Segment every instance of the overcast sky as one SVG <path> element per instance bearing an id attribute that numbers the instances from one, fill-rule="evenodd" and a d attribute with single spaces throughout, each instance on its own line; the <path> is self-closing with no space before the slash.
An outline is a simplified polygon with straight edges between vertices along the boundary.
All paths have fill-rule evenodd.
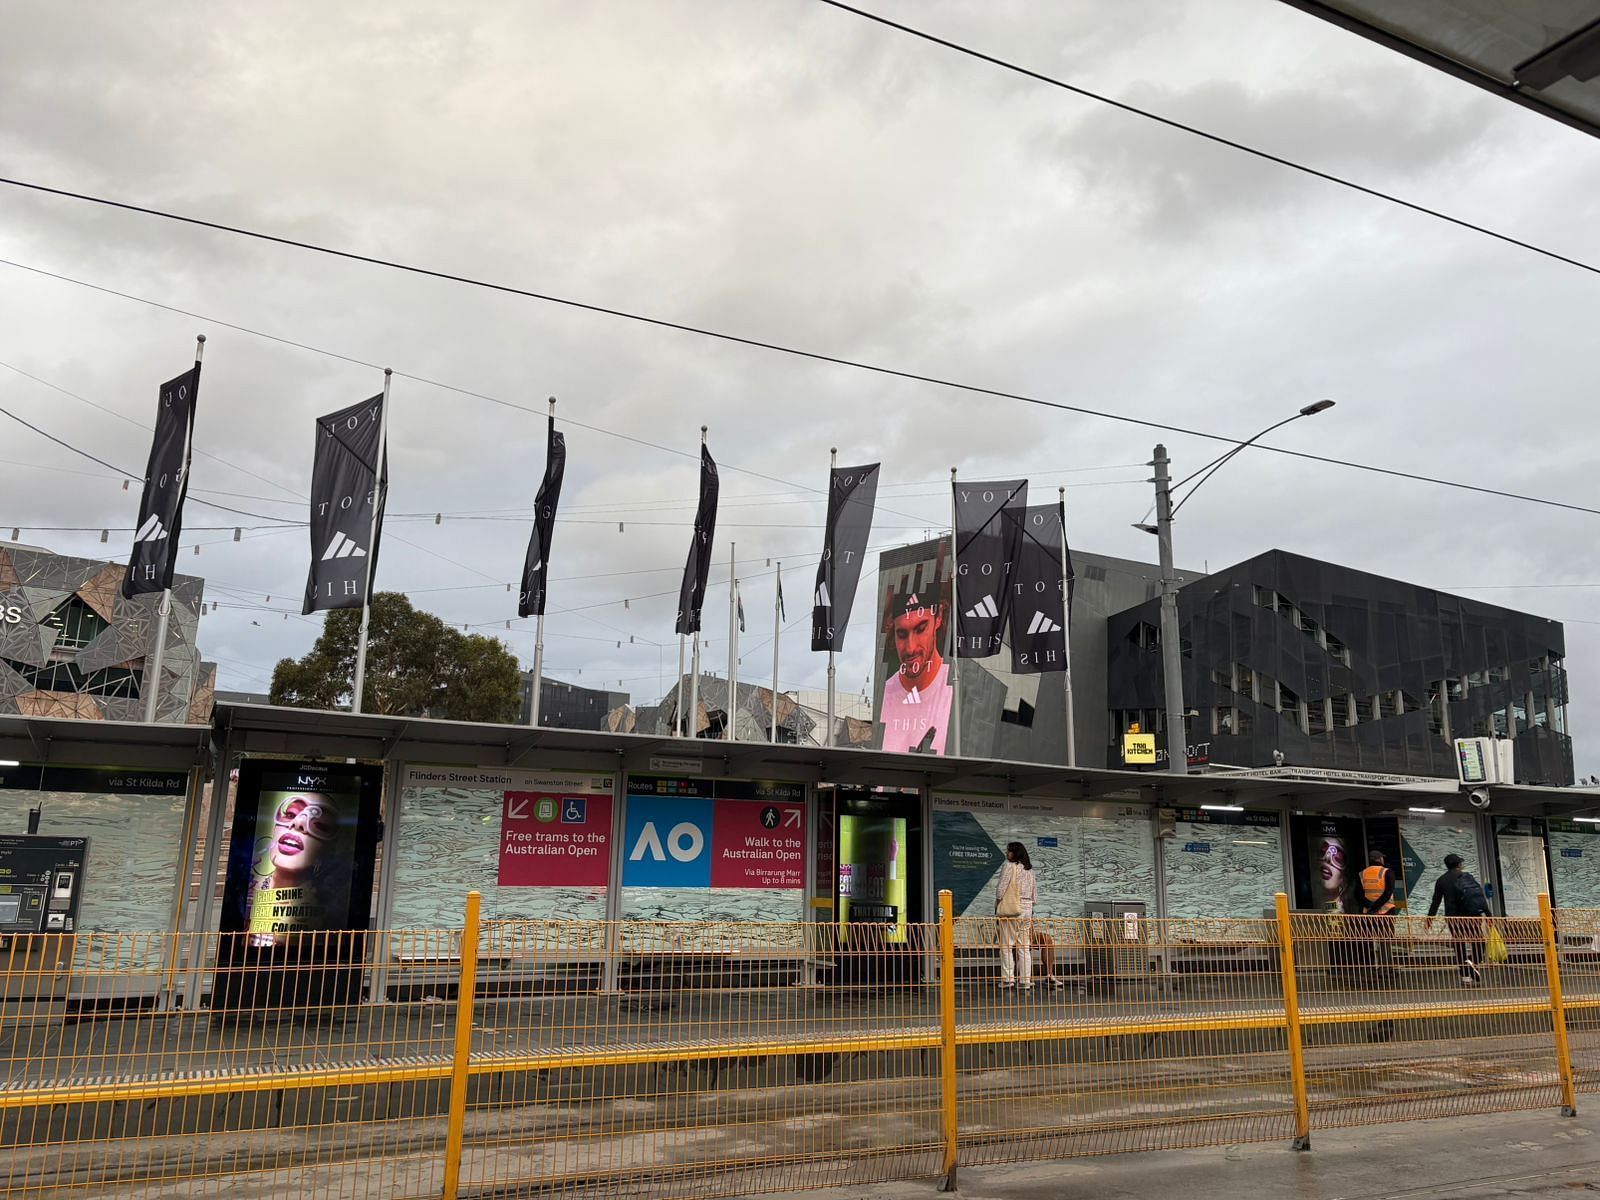
<path id="1" fill-rule="evenodd" d="M 1593 276 L 1030 81 L 808 0 L 476 4 L 392 3 L 376 4 L 9 4 L 0 16 L 0 173 L 810 350 L 1244 437 L 1317 398 L 1337 408 L 1274 436 L 1280 445 L 1594 504 Z M 1031 478 L 1036 497 L 1066 483 L 1072 543 L 1102 553 L 1153 559 L 1154 540 L 1129 528 L 1146 513 L 1152 431 L 829 365 L 0 187 L 0 257 L 195 312 L 203 321 L 0 265 L 0 359 L 117 415 L 0 368 L 0 403 L 120 467 L 142 470 L 158 382 L 183 370 L 197 332 L 208 334 L 193 494 L 277 518 L 303 519 L 315 416 L 377 392 L 382 364 L 395 368 L 389 513 L 377 581 L 450 621 L 497 633 L 531 663 L 533 622 L 512 621 L 531 498 L 543 465 L 543 400 L 556 395 L 570 450 L 547 628 L 548 673 L 654 701 L 676 667 L 672 608 L 692 521 L 700 424 L 724 469 L 717 560 L 705 618 L 718 671 L 725 662 L 727 545 L 736 541 L 748 619 L 744 677 L 770 673 L 771 557 L 787 563 L 782 686 L 822 686 L 825 664 L 806 639 L 830 445 L 845 463 L 884 461 L 875 547 L 948 526 L 948 475 Z M 893 3 L 873 8 L 1036 69 L 1590 261 L 1600 260 L 1600 143 L 1268 0 Z M 1176 531 L 1179 565 L 1214 568 L 1277 547 L 1566 620 L 1579 773 L 1600 771 L 1600 623 L 1590 551 L 1599 518 L 1247 451 L 1184 509 Z M 309 552 L 304 529 L 231 532 L 237 519 L 190 502 L 188 543 L 179 569 L 204 575 L 223 608 L 203 621 L 202 648 L 228 689 L 265 690 L 276 659 L 305 652 L 321 625 L 298 614 Z M 61 552 L 122 557 L 138 500 L 111 474 L 7 422 L 0 434 L 0 521 Z M 841 690 L 858 690 L 871 668 L 869 575 L 839 673 Z M 1218 453 L 1213 443 L 1167 436 L 1179 478 Z M 221 321 L 328 351 L 353 362 L 226 327 Z"/>

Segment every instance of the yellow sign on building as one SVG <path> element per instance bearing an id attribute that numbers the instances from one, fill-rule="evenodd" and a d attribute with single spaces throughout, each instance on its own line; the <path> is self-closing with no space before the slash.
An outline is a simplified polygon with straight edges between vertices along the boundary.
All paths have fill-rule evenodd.
<path id="1" fill-rule="evenodd" d="M 1123 736 L 1123 760 L 1125 764 L 1155 764 L 1157 760 L 1156 749 L 1156 736 L 1152 734 L 1129 732 Z"/>

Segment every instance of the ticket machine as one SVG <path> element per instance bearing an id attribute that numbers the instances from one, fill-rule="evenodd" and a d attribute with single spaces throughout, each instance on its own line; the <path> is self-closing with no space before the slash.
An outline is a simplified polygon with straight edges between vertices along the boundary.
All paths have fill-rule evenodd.
<path id="1" fill-rule="evenodd" d="M 88 838 L 29 835 L 0 835 L 0 1003 L 22 1000 L 65 1000 L 68 986 L 88 854 Z"/>

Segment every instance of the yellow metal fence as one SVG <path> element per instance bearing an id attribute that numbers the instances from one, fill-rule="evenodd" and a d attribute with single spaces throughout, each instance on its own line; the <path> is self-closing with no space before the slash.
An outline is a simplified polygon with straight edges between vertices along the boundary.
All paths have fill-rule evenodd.
<path id="1" fill-rule="evenodd" d="M 956 920 L 943 893 L 939 923 L 897 927 L 791 923 L 480 921 L 475 895 L 460 930 L 285 935 L 270 951 L 247 956 L 230 936 L 17 936 L 0 945 L 0 1196 L 255 1197 L 730 1196 L 922 1177 L 952 1179 L 958 1166 L 1277 1139 L 1307 1147 L 1316 1129 L 1528 1108 L 1576 1109 L 1578 1093 L 1600 1090 L 1600 910 L 1542 910 L 1539 919 L 1360 918 L 1287 912 L 1259 920 Z"/>

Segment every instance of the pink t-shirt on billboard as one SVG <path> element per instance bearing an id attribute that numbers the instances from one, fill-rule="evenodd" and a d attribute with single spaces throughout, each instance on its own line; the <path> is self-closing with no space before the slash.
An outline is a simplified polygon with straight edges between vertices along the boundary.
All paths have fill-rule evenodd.
<path id="1" fill-rule="evenodd" d="M 945 755 L 952 707 L 953 690 L 950 685 L 948 663 L 942 663 L 927 686 L 920 688 L 907 688 L 902 674 L 896 672 L 887 680 L 879 712 L 883 727 L 883 750 L 890 752 L 917 752 Z M 932 737 L 926 746 L 922 745 L 931 729 Z"/>

